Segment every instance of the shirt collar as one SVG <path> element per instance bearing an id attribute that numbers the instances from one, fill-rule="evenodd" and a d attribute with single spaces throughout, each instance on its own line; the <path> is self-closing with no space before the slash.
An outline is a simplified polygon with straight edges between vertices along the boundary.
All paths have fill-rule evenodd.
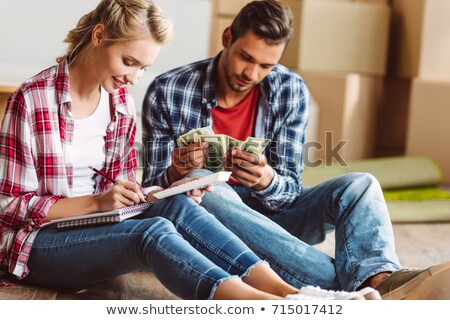
<path id="1" fill-rule="evenodd" d="M 69 78 L 69 66 L 66 58 L 57 65 L 56 72 L 56 81 L 57 101 L 59 105 L 64 104 L 71 101 Z"/>
<path id="2" fill-rule="evenodd" d="M 131 116 L 132 114 L 128 105 L 127 100 L 129 97 L 128 93 L 127 88 L 122 88 L 116 93 L 110 94 L 112 105 L 115 111 L 125 115 L 127 115 Z"/>

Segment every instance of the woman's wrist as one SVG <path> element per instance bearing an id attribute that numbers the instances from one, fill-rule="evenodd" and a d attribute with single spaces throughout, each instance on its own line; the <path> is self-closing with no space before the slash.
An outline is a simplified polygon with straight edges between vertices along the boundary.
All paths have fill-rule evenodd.
<path id="1" fill-rule="evenodd" d="M 101 194 L 95 194 L 91 195 L 89 201 L 90 199 L 89 211 L 96 212 L 101 212 Z"/>

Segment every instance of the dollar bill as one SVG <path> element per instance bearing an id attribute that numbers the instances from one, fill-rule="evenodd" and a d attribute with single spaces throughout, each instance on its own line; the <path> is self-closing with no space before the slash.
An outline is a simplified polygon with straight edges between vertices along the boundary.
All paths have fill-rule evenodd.
<path id="1" fill-rule="evenodd" d="M 241 145 L 240 149 L 247 152 L 255 154 L 262 154 L 262 153 L 269 143 L 271 139 L 248 137 L 245 142 Z"/>
<path id="2" fill-rule="evenodd" d="M 182 136 L 180 136 L 177 140 L 177 145 L 180 147 L 186 146 L 188 143 L 184 140 Z"/>
<path id="3" fill-rule="evenodd" d="M 227 150 L 227 136 L 218 134 L 220 135 L 202 135 L 199 137 L 201 142 L 207 142 L 208 144 L 207 148 L 205 148 L 204 155 L 204 160 L 205 168 L 213 172 L 222 171 L 224 170 L 224 163 L 223 158 L 225 157 Z"/>
<path id="4" fill-rule="evenodd" d="M 214 131 L 213 131 L 212 127 L 202 127 L 204 128 L 193 129 L 188 132 L 188 133 L 184 134 L 177 139 L 177 142 L 178 146 L 185 146 L 192 143 L 198 142 L 200 141 L 199 136 L 202 135 L 214 135 Z"/>
<path id="5" fill-rule="evenodd" d="M 242 146 L 245 142 L 238 140 L 228 136 L 226 136 L 227 138 L 227 151 L 234 149 L 241 149 Z"/>
<path id="6" fill-rule="evenodd" d="M 262 153 L 270 142 L 270 139 L 249 137 L 244 141 L 239 140 L 223 134 L 215 134 L 211 127 L 202 127 L 204 128 L 193 129 L 179 137 L 177 141 L 178 146 L 186 146 L 192 143 L 195 143 L 200 141 L 208 143 L 208 147 L 205 149 L 204 158 L 205 168 L 214 172 L 224 170 L 224 166 L 223 159 L 228 151 L 234 149 L 238 149 L 255 154 L 262 154 Z"/>

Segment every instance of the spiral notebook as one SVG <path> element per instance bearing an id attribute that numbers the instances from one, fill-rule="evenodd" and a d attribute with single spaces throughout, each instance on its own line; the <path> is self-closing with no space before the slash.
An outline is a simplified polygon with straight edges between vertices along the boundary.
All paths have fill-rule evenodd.
<path id="1" fill-rule="evenodd" d="M 151 203 L 143 203 L 136 205 L 110 211 L 85 215 L 56 219 L 45 223 L 40 227 L 44 227 L 56 224 L 57 229 L 73 228 L 104 224 L 115 223 L 120 222 L 129 218 L 139 215 L 149 207 L 151 206 Z"/>

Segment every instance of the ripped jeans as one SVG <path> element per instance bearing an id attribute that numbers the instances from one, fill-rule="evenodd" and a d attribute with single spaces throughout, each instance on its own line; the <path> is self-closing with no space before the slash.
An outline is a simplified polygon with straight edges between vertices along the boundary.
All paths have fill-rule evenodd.
<path id="1" fill-rule="evenodd" d="M 254 265 L 262 262 L 243 242 L 203 208 L 185 195 L 178 195 L 156 202 L 141 215 L 118 223 L 58 231 L 54 226 L 44 228 L 39 231 L 33 244 L 28 265 L 30 273 L 24 281 L 49 287 L 66 288 L 75 288 L 94 283 L 137 270 L 145 270 L 152 271 L 165 287 L 183 299 L 209 299 L 213 297 L 218 285 L 231 277 L 244 277 Z"/>

